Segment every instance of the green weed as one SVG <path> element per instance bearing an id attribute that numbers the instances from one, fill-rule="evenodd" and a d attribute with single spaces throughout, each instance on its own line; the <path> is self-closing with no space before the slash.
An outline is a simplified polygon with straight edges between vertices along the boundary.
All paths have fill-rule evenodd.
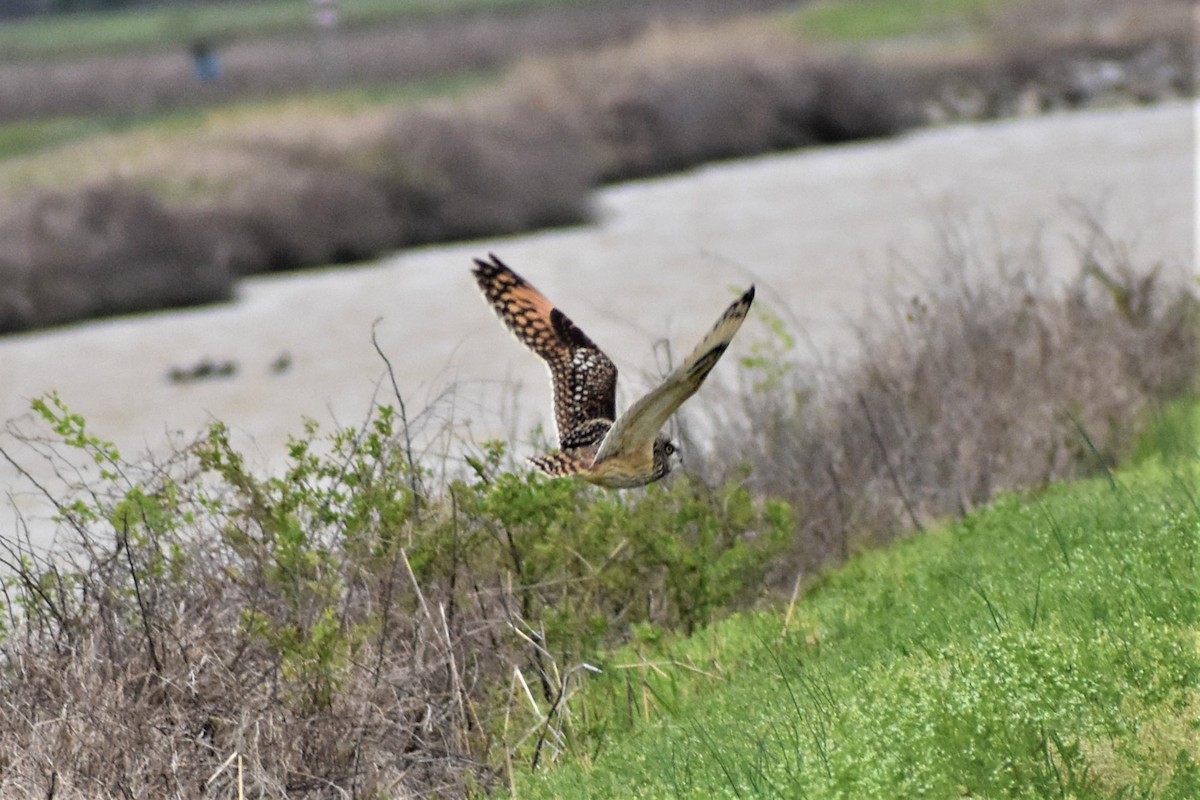
<path id="1" fill-rule="evenodd" d="M 782 17 L 789 28 L 808 37 L 854 42 L 903 36 L 912 34 L 940 32 L 949 26 L 969 22 L 972 18 L 1012 0 L 862 0 L 847 3 L 843 0 L 807 5 Z"/>

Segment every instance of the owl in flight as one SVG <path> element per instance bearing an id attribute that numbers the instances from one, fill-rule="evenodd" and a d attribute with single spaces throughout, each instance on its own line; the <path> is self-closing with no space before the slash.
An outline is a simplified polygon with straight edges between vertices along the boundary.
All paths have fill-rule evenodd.
<path id="1" fill-rule="evenodd" d="M 611 360 L 553 303 L 491 253 L 489 261 L 475 259 L 474 276 L 485 298 L 515 336 L 547 363 L 553 383 L 555 418 L 561 452 L 530 459 L 539 470 L 553 477 L 575 476 L 608 488 L 632 488 L 662 479 L 680 461 L 676 446 L 661 430 L 668 419 L 685 400 L 695 393 L 725 351 L 747 315 L 755 293 L 753 285 L 723 313 L 715 325 L 682 364 L 618 418 L 615 412 L 617 370 Z"/>

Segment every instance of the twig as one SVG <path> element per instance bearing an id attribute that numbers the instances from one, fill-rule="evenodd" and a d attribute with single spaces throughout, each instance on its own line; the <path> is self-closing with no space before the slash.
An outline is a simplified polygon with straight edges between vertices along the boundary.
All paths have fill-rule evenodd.
<path id="1" fill-rule="evenodd" d="M 827 471 L 833 484 L 835 504 L 838 511 L 842 550 L 841 556 L 843 560 L 849 560 L 849 535 L 846 523 L 846 514 L 843 504 L 843 496 L 844 492 L 834 464 L 832 458 L 826 460 Z"/>
<path id="2" fill-rule="evenodd" d="M 1074 414 L 1068 411 L 1067 416 L 1090 450 L 1097 460 L 1106 477 L 1111 489 L 1114 491 L 1118 490 L 1119 486 L 1108 464 L 1106 459 L 1096 446 L 1087 431 L 1082 424 Z"/>
<path id="3" fill-rule="evenodd" d="M 409 472 L 409 480 L 414 502 L 414 515 L 419 518 L 422 501 L 422 496 L 420 490 L 419 475 L 413 453 L 412 443 L 405 403 L 399 389 L 392 363 L 383 350 L 377 339 L 377 327 L 382 320 L 381 316 L 373 322 L 371 330 L 371 342 L 376 352 L 384 363 L 388 374 L 399 409 L 404 438 L 404 450 Z"/>
<path id="4" fill-rule="evenodd" d="M 206 786 L 211 785 L 230 765 L 239 755 L 238 751 L 234 750 L 225 760 L 210 776 L 205 783 Z"/>
<path id="5" fill-rule="evenodd" d="M 512 754 L 513 748 L 509 746 L 509 727 L 512 705 L 519 673 L 519 668 L 514 666 L 513 671 L 513 677 L 510 683 L 509 698 L 506 704 L 503 727 L 504 757 L 505 770 L 511 795 L 516 800 L 517 796 L 517 791 L 512 761 Z"/>
<path id="6" fill-rule="evenodd" d="M 865 398 L 860 392 L 858 399 L 868 422 L 873 438 L 880 450 L 883 461 L 914 527 L 921 532 L 926 531 L 918 518 L 915 511 L 904 490 L 898 474 L 895 470 L 888 455 L 886 447 L 869 409 Z"/>
<path id="7" fill-rule="evenodd" d="M 458 670 L 455 655 L 450 645 L 451 639 L 450 633 L 446 618 L 445 606 L 439 602 L 439 611 L 441 616 L 442 630 L 446 647 L 446 654 L 451 681 L 458 707 L 460 720 L 466 722 L 467 714 L 464 702 L 466 691 Z M 464 740 L 464 749 L 470 754 L 470 741 Z"/>
<path id="8" fill-rule="evenodd" d="M 125 555 L 133 585 L 135 597 L 139 607 L 140 615 L 152 666 L 156 674 L 162 676 L 162 666 L 157 654 L 148 611 L 142 593 L 137 569 L 133 559 L 132 548 L 129 541 L 128 522 L 126 518 L 122 523 L 121 534 Z"/>

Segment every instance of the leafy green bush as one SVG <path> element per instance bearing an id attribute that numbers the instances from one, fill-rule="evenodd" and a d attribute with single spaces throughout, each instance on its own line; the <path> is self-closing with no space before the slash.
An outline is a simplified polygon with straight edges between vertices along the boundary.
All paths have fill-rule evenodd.
<path id="1" fill-rule="evenodd" d="M 314 422 L 290 442 L 286 469 L 272 477 L 255 474 L 220 422 L 164 463 L 129 463 L 53 394 L 34 405 L 55 436 L 25 439 L 67 473 L 82 476 L 54 496 L 62 532 L 71 536 L 62 560 L 44 561 L 18 540 L 7 545 L 0 702 L 13 711 L 0 721 L 0 792 L 49 790 L 70 796 L 179 794 L 212 783 L 219 792 L 241 780 L 267 794 L 326 796 L 330 785 L 372 793 L 443 785 L 489 787 L 502 758 L 536 757 L 505 724 L 534 718 L 544 731 L 558 726 L 560 705 L 584 665 L 637 630 L 693 629 L 759 597 L 767 564 L 791 536 L 791 517 L 785 505 L 755 500 L 738 484 L 711 489 L 685 479 L 639 494 L 619 494 L 503 471 L 504 447 L 492 444 L 476 463 L 477 478 L 430 491 L 430 472 L 411 458 L 403 413 L 381 405 L 362 426 L 322 436 Z M 503 692 L 508 674 L 517 674 L 528 692 Z"/>

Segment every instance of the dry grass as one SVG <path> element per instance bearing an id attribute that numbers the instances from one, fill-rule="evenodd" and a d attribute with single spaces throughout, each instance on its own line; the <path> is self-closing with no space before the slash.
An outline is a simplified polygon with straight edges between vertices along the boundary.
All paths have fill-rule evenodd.
<path id="1" fill-rule="evenodd" d="M 1081 253 L 1082 278 L 1060 293 L 1040 285 L 1038 261 L 1009 262 L 1002 282 L 976 282 L 978 251 L 947 235 L 946 276 L 864 322 L 862 361 L 814 379 L 770 341 L 746 369 L 747 391 L 716 421 L 722 465 L 742 460 L 732 482 L 715 489 L 682 479 L 628 496 L 585 490 L 568 481 L 531 484 L 501 470 L 500 450 L 475 452 L 471 482 L 434 486 L 445 465 L 414 469 L 403 416 L 379 410 L 357 430 L 341 432 L 332 443 L 298 439 L 286 475 L 251 476 L 218 430 L 164 462 L 123 461 L 73 417 L 58 416 L 50 440 L 11 430 L 0 457 L 47 460 L 62 480 L 47 491 L 63 519 L 59 561 L 47 563 L 20 537 L 5 538 L 0 558 L 9 575 L 0 630 L 0 794 L 145 797 L 250 796 L 462 797 L 498 788 L 513 773 L 566 748 L 562 701 L 599 653 L 637 631 L 687 630 L 756 600 L 768 567 L 779 589 L 865 546 L 986 502 L 996 493 L 1110 468 L 1151 413 L 1174 396 L 1195 390 L 1200 368 L 1200 312 L 1192 289 L 1129 269 L 1120 248 L 1097 232 Z M 762 500 L 762 496 L 785 497 L 794 513 Z M 62 456 L 64 442 L 82 450 L 83 459 Z M 777 530 L 790 538 L 759 551 Z"/>
<path id="2" fill-rule="evenodd" d="M 175 51 L 29 62 L 0 63 L 0 121 L 62 115 L 139 114 L 345 85 L 374 86 L 426 80 L 433 77 L 492 70 L 534 53 L 563 52 L 629 40 L 650 24 L 691 20 L 716 19 L 784 5 L 785 0 L 746 0 L 734 5 L 715 0 L 617 1 L 551 4 L 531 9 L 456 14 L 404 20 L 404 24 L 339 31 L 316 45 L 312 36 L 232 38 L 214 43 L 221 65 L 221 79 L 201 86 L 194 73 L 190 55 L 184 46 Z"/>
<path id="3" fill-rule="evenodd" d="M 268 584 L 230 578 L 229 553 L 191 552 L 186 582 L 148 582 L 137 601 L 120 595 L 133 590 L 123 554 L 111 553 L 72 587 L 47 587 L 52 590 L 92 592 L 90 610 L 62 607 L 63 620 L 37 620 L 4 645 L 6 721 L 0 767 L 3 790 L 64 798 L 239 797 L 243 786 L 254 796 L 297 797 L 389 796 L 463 797 L 467 786 L 490 787 L 496 776 L 486 764 L 486 744 L 469 708 L 481 667 L 494 676 L 495 637 L 502 634 L 495 624 L 477 627 L 471 636 L 437 609 L 425 616 L 416 606 L 402 566 L 354 585 L 356 607 L 337 610 L 353 620 L 380 604 L 397 604 L 386 629 L 355 646 L 354 664 L 337 683 L 337 703 L 316 706 L 286 679 L 277 651 L 246 635 L 246 608 L 285 619 L 289 610 L 273 603 Z M 449 641 L 447 624 L 455 625 L 455 641 Z M 451 659 L 464 658 L 456 675 Z"/>
<path id="4" fill-rule="evenodd" d="M 147 195 L 117 184 L 95 188 L 78 195 L 45 194 L 7 211 L 0 223 L 0 331 L 56 324 L 99 314 L 123 313 L 226 299 L 233 293 L 230 265 L 203 228 L 169 212 Z"/>
<path id="5" fill-rule="evenodd" d="M 1200 306 L 1192 288 L 1181 284 L 1180 273 L 1136 272 L 1120 248 L 1094 226 L 1092 239 L 1081 248 L 1079 279 L 1061 291 L 1047 286 L 1036 250 L 980 270 L 980 255 L 960 233 L 947 232 L 943 277 L 894 300 L 860 328 L 860 359 L 840 370 L 813 370 L 795 362 L 779 371 L 777 358 L 768 359 L 769 370 L 751 371 L 761 390 L 748 390 L 715 425 L 722 463 L 743 460 L 751 469 L 748 480 L 755 492 L 788 499 L 801 518 L 792 561 L 779 577 L 806 576 L 860 548 L 968 511 L 998 494 L 1107 470 L 1131 452 L 1136 435 L 1169 400 L 1200 389 Z M 999 279 L 980 280 L 979 274 L 1000 274 Z"/>
<path id="6" fill-rule="evenodd" d="M 1186 46 L 1190 44 L 1188 33 L 1195 25 L 1194 4 L 1185 0 L 1153 0 L 1134 5 L 1118 0 L 1031 0 L 994 14 L 992 35 L 1002 47 L 1017 49 L 1034 46 L 1042 50 L 1058 48 L 1070 49 L 1082 46 L 1106 46 L 1126 49 L 1156 42 L 1171 42 Z"/>
<path id="7" fill-rule="evenodd" d="M 1197 73 L 1194 45 L 1194 5 L 1186 0 L 1157 0 L 1135 6 L 1115 0 L 1029 0 L 991 14 L 984 51 L 949 57 L 944 65 L 917 64 L 918 80 L 927 85 L 927 114 L 932 120 L 985 118 L 1083 107 L 1155 102 L 1195 94 Z"/>
<path id="8" fill-rule="evenodd" d="M 381 409 L 358 430 L 340 433 L 331 455 L 327 442 L 296 450 L 288 474 L 264 479 L 249 475 L 216 432 L 164 462 L 125 461 L 70 419 L 54 423 L 69 443 L 12 429 L 0 455 L 14 464 L 45 457 L 63 481 L 46 495 L 60 506 L 61 536 L 54 561 L 38 556 L 21 536 L 0 541 L 0 564 L 7 573 L 0 613 L 0 795 L 31 794 L 64 798 L 241 796 L 306 797 L 466 797 L 497 788 L 502 763 L 520 770 L 562 744 L 554 741 L 564 693 L 576 687 L 582 659 L 592 659 L 635 627 L 703 625 L 725 603 L 757 596 L 762 570 L 746 569 L 745 527 L 767 536 L 757 506 L 743 490 L 715 491 L 683 484 L 633 501 L 591 494 L 567 481 L 545 486 L 496 472 L 498 462 L 482 454 L 478 482 L 426 487 L 429 472 L 411 470 L 405 430 L 390 427 L 390 412 Z M 693 582 L 701 552 L 706 560 L 737 559 L 711 596 L 673 584 L 672 572 Z M 71 444 L 84 448 L 85 467 L 66 453 Z M 780 540 L 788 531 L 786 513 L 772 523 Z M 667 523 L 677 528 L 669 542 L 660 536 Z"/>
<path id="9" fill-rule="evenodd" d="M 917 124 L 917 100 L 903 73 L 891 73 L 857 57 L 811 54 L 795 40 L 764 26 L 763 25 L 660 30 L 623 49 L 530 63 L 515 72 L 504 91 L 520 104 L 535 104 L 572 119 L 587 132 L 601 180 L 610 181 L 668 172 L 708 161 L 799 146 L 890 135 Z"/>
<path id="10" fill-rule="evenodd" d="M 468 104 L 423 108 L 399 117 L 384 144 L 385 184 L 401 224 L 403 245 L 515 232 L 583 221 L 587 217 L 590 191 L 596 180 L 595 168 L 586 154 L 588 142 L 583 131 L 569 119 L 535 104 L 499 102 L 492 97 Z"/>

